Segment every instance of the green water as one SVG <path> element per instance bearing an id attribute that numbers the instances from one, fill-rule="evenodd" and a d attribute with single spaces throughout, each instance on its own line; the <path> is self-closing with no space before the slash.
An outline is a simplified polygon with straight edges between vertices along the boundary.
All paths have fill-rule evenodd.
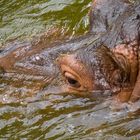
<path id="1" fill-rule="evenodd" d="M 9 79 L 0 79 L 0 140 L 65 140 L 134 140 L 140 140 L 140 115 L 139 102 L 134 105 L 130 110 L 125 110 L 116 112 L 111 110 L 108 103 L 111 99 L 104 97 L 93 98 L 83 97 L 79 97 L 72 95 L 49 94 L 44 91 L 40 91 L 37 82 L 35 87 L 31 81 L 19 81 L 17 78 L 9 80 Z M 64 32 L 68 32 L 70 37 L 71 36 L 82 34 L 88 31 L 88 12 L 91 0 L 39 0 L 41 1 L 33 0 L 0 0 L 0 42 L 1 46 L 7 41 L 15 38 L 23 40 L 31 38 L 39 33 L 48 32 L 46 31 L 56 25 L 59 28 L 63 28 Z"/>
<path id="2" fill-rule="evenodd" d="M 46 32 L 50 27 L 55 26 L 62 28 L 64 28 L 64 32 L 68 31 L 71 35 L 79 33 L 83 33 L 87 31 L 88 25 L 88 12 L 90 0 L 39 0 L 41 1 L 35 0 L 29 0 L 31 1 L 25 0 L 1 0 L 0 3 L 0 42 L 2 43 L 6 41 L 7 40 L 13 39 L 18 37 L 27 38 L 37 34 L 41 32 Z"/>

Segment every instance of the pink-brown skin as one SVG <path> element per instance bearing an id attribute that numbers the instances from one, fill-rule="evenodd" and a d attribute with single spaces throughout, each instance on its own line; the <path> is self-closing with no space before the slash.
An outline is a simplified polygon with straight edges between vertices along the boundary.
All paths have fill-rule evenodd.
<path id="1" fill-rule="evenodd" d="M 119 55 L 120 54 L 126 57 L 128 62 L 130 66 L 130 87 L 128 87 L 128 88 L 124 90 L 119 93 L 118 93 L 117 97 L 121 102 L 130 101 L 128 100 L 133 101 L 138 100 L 140 97 L 140 87 L 138 85 L 140 78 L 139 80 L 138 64 L 139 66 L 138 59 L 138 48 L 139 46 L 137 42 L 135 41 L 127 45 L 125 44 L 121 44 L 116 46 L 113 50 L 113 52 Z"/>
<path id="2" fill-rule="evenodd" d="M 130 77 L 129 82 L 124 83 L 123 86 L 124 87 L 116 86 L 114 89 L 113 85 L 113 81 L 115 83 L 118 79 L 118 70 L 115 70 L 112 65 L 112 69 L 106 70 L 103 67 L 102 70 L 107 71 L 109 74 L 109 80 L 105 81 L 106 77 L 102 79 L 98 78 L 95 77 L 95 73 L 87 66 L 80 60 L 76 58 L 74 54 L 66 55 L 59 58 L 59 64 L 62 71 L 63 76 L 64 76 L 66 81 L 68 84 L 67 89 L 64 89 L 68 92 L 76 92 L 78 93 L 87 91 L 90 92 L 97 92 L 98 90 L 102 90 L 102 91 L 106 90 L 110 90 L 115 93 L 117 94 L 115 98 L 118 102 L 126 102 L 130 101 L 134 102 L 140 98 L 140 88 L 139 84 L 140 80 L 139 77 L 137 50 L 138 44 L 132 43 L 127 46 L 124 44 L 117 45 L 114 49 L 112 49 L 113 54 L 115 54 L 115 58 L 123 64 L 124 63 L 122 59 L 119 57 L 125 57 L 125 61 L 128 65 L 127 69 Z M 74 80 L 74 82 L 73 83 L 68 81 L 69 80 Z M 110 64 L 106 64 L 107 67 L 110 67 Z M 105 58 L 107 62 L 109 60 Z M 96 67 L 94 70 L 97 71 Z"/>

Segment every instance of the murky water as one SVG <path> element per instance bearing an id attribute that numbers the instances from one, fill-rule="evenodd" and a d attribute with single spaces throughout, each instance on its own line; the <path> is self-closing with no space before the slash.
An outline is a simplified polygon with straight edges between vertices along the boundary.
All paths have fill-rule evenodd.
<path id="1" fill-rule="evenodd" d="M 88 23 L 88 10 L 90 6 L 90 0 L 39 0 L 41 1 L 35 0 L 30 0 L 32 1 L 24 0 L 1 0 L 0 3 L 0 42 L 2 43 L 6 41 L 7 40 L 19 37 L 26 38 L 32 37 L 32 36 L 45 31 L 52 26 L 58 26 L 65 29 L 65 31 L 69 31 L 72 35 L 76 33 L 82 33 L 87 31 Z"/>
<path id="2" fill-rule="evenodd" d="M 46 93 L 44 89 L 40 91 L 40 87 L 39 83 L 33 82 L 28 76 L 29 80 L 19 80 L 18 75 L 14 78 L 7 78 L 8 76 L 4 78 L 0 78 L 0 139 L 18 140 L 19 139 L 54 140 L 80 140 L 78 139 L 87 140 L 140 140 L 140 116 L 139 101 L 131 108 L 116 112 L 111 110 L 107 100 L 111 100 L 107 95 L 103 97 L 81 97 L 72 95 L 56 94 L 52 94 Z M 91 0 L 39 0 L 41 1 L 33 0 L 0 0 L 0 43 L 3 44 L 7 41 L 15 38 L 23 40 L 31 38 L 39 33 L 45 32 L 53 26 L 63 28 L 64 32 L 68 32 L 70 37 L 71 36 L 84 33 L 88 31 L 88 9 L 89 9 Z"/>

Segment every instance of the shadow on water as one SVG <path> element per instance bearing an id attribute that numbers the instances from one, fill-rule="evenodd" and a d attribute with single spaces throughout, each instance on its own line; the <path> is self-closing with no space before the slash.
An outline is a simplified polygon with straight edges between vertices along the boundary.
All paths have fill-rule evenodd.
<path id="1" fill-rule="evenodd" d="M 72 140 L 70 139 L 79 140 L 79 139 L 86 140 L 112 140 L 116 139 L 121 140 L 140 140 L 140 109 L 135 109 L 140 107 L 138 102 L 131 108 L 116 112 L 111 110 L 108 103 L 112 98 L 107 96 L 101 97 L 93 96 L 92 98 L 88 97 L 83 97 L 67 94 L 52 94 L 48 93 L 44 90 L 40 91 L 40 83 L 32 80 L 19 80 L 18 77 L 14 79 L 10 78 L 6 79 L 0 78 L 0 139 L 29 139 L 66 140 Z M 12 1 L 8 0 L 0 0 L 0 39 L 1 44 L 10 39 L 18 37 L 18 38 L 23 39 L 29 38 L 38 33 L 45 31 L 52 26 L 59 26 L 69 32 L 70 36 L 87 32 L 88 25 L 87 14 L 90 4 L 90 0 L 42 0 L 38 1 L 36 0 L 32 1 L 22 0 L 23 1 L 15 0 Z"/>

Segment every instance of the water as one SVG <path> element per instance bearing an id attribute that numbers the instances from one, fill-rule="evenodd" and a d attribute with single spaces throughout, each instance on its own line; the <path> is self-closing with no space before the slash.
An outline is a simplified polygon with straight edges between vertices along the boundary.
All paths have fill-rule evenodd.
<path id="1" fill-rule="evenodd" d="M 90 0 L 85 1 L 83 0 L 39 0 L 41 1 L 35 0 L 30 0 L 32 1 L 25 0 L 19 1 L 21 0 L 1 0 L 0 3 L 0 42 L 2 43 L 8 40 L 19 37 L 26 38 L 32 37 L 32 36 L 45 31 L 52 26 L 57 26 L 61 28 L 62 28 L 66 29 L 64 30 L 70 32 L 71 35 L 79 33 L 83 33 L 87 31 L 88 25 L 88 10 L 90 6 Z"/>
<path id="2" fill-rule="evenodd" d="M 120 111 L 113 111 L 110 108 L 108 103 L 112 98 L 107 96 L 101 97 L 84 97 L 67 94 L 50 94 L 45 92 L 45 90 L 40 90 L 40 84 L 30 80 L 23 81 L 16 78 L 0 78 L 0 139 L 19 140 L 33 139 L 40 140 L 81 140 L 140 140 L 140 116 L 139 101 L 127 109 Z M 63 28 L 64 32 L 68 32 L 70 37 L 77 35 L 86 33 L 88 30 L 88 12 L 91 0 L 39 0 L 41 1 L 33 0 L 28 1 L 26 0 L 0 0 L 0 42 L 1 46 L 6 42 L 13 39 L 21 40 L 32 39 L 37 34 L 42 33 L 55 26 L 59 28 Z"/>

